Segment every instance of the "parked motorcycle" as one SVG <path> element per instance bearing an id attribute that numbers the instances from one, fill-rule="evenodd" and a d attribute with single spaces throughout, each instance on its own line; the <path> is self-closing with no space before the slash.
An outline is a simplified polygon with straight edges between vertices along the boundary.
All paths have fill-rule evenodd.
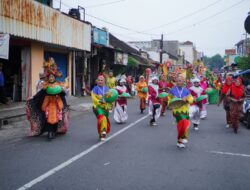
<path id="1" fill-rule="evenodd" d="M 243 113 L 241 121 L 245 124 L 246 124 L 246 126 L 249 130 L 250 128 L 250 96 L 246 96 L 246 97 L 243 104 Z"/>

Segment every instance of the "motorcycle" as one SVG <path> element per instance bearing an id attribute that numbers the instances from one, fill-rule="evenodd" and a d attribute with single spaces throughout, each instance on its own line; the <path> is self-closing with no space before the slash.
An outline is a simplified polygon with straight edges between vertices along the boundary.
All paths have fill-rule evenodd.
<path id="1" fill-rule="evenodd" d="M 243 104 L 243 113 L 241 121 L 245 124 L 246 124 L 246 126 L 249 130 L 250 128 L 250 96 L 246 96 L 246 97 Z"/>

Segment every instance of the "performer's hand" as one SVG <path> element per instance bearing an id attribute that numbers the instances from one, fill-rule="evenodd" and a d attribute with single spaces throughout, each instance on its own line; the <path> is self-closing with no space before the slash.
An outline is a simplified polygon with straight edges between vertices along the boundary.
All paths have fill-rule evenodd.
<path id="1" fill-rule="evenodd" d="M 99 101 L 102 105 L 103 103 L 104 105 L 105 101 L 104 99 L 100 99 Z"/>
<path id="2" fill-rule="evenodd" d="M 187 97 L 183 97 L 182 100 L 186 102 L 187 102 Z"/>
<path id="3" fill-rule="evenodd" d="M 230 100 L 234 102 L 237 102 L 237 100 L 231 97 L 230 96 Z"/>
<path id="4" fill-rule="evenodd" d="M 237 101 L 242 102 L 245 100 L 243 99 L 242 98 Z"/>

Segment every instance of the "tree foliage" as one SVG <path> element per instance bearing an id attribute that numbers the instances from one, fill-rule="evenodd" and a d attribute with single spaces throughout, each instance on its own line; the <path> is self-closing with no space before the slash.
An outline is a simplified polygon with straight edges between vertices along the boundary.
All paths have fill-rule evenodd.
<path id="1" fill-rule="evenodd" d="M 241 57 L 238 62 L 238 68 L 242 70 L 245 70 L 250 69 L 250 56 L 246 57 Z"/>
<path id="2" fill-rule="evenodd" d="M 222 66 L 223 67 L 225 65 L 223 57 L 222 58 L 220 54 L 217 54 L 211 57 L 204 56 L 203 59 L 203 61 L 207 67 L 209 67 L 210 70 L 220 70 Z"/>

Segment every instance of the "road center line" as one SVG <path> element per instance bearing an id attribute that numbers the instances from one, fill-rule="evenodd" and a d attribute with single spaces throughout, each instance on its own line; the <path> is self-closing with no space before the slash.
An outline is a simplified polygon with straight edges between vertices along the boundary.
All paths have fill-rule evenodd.
<path id="1" fill-rule="evenodd" d="M 45 173 L 38 177 L 27 183 L 21 187 L 16 190 L 25 190 L 30 188 L 36 184 L 42 181 L 59 171 L 68 166 L 74 162 L 78 160 L 89 153 L 93 151 L 102 145 L 119 135 L 137 124 L 148 117 L 148 115 L 147 115 L 143 117 L 130 124 L 117 132 L 110 136 L 104 141 L 96 144 L 87 149 L 64 162 L 57 166 Z"/>
<path id="2" fill-rule="evenodd" d="M 210 153 L 217 154 L 225 155 L 236 156 L 246 157 L 250 157 L 250 155 L 246 154 L 234 153 L 226 152 L 214 151 L 210 151 Z"/>

